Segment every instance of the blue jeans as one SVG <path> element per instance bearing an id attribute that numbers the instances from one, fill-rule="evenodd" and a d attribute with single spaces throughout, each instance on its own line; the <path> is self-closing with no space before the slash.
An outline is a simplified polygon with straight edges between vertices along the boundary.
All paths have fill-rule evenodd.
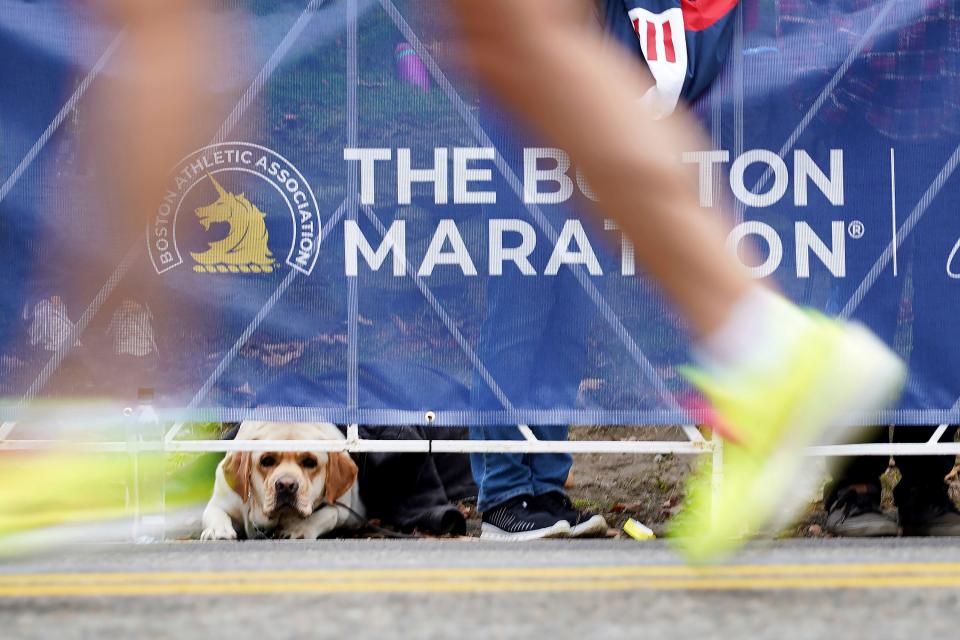
<path id="1" fill-rule="evenodd" d="M 479 488 L 478 509 L 481 513 L 520 494 L 540 495 L 553 491 L 562 491 L 572 464 L 572 456 L 568 454 L 497 454 L 472 454 L 470 458 L 474 478 Z M 497 426 L 471 429 L 471 439 L 514 440 L 523 440 L 516 426 Z M 539 440 L 567 440 L 568 426 L 530 427 Z"/>
<path id="2" fill-rule="evenodd" d="M 570 270 L 564 266 L 556 277 L 542 275 L 554 247 L 538 227 L 537 246 L 529 258 L 540 276 L 523 276 L 514 264 L 507 264 L 501 276 L 492 276 L 487 280 L 485 304 L 487 310 L 480 331 L 478 355 L 503 395 L 517 409 L 554 409 L 576 407 L 580 383 L 587 368 L 587 340 L 597 309 Z M 569 454 L 497 454 L 471 454 L 473 475 L 479 488 L 478 508 L 481 512 L 519 495 L 537 495 L 562 490 L 573 462 Z M 481 109 L 481 121 L 502 155 L 518 175 L 523 175 L 522 146 L 518 141 L 530 135 L 499 116 L 487 106 Z M 494 190 L 502 196 L 496 206 L 483 209 L 486 217 L 512 217 L 504 211 L 524 211 L 523 203 L 513 195 L 510 185 L 496 174 Z M 471 405 L 476 410 L 502 410 L 505 406 L 482 377 L 475 373 L 471 391 Z M 470 438 L 476 440 L 524 440 L 515 424 L 470 428 Z M 584 203 L 572 201 L 565 205 L 544 207 L 543 212 L 556 232 Z M 567 440 L 568 425 L 530 426 L 540 440 Z M 598 257 L 605 270 L 610 268 L 610 258 L 601 251 Z M 602 287 L 602 279 L 595 282 Z"/>
<path id="3" fill-rule="evenodd" d="M 488 281 L 486 305 L 488 311 L 481 330 L 479 357 L 506 397 L 518 408 L 544 409 L 574 406 L 585 367 L 587 334 L 594 315 L 593 306 L 570 271 L 563 270 L 556 278 L 530 278 L 511 272 Z M 521 494 L 540 495 L 553 491 L 561 491 L 572 465 L 570 454 L 471 454 L 473 476 L 479 488 L 478 510 L 482 512 Z M 470 428 L 470 438 L 476 440 L 524 440 L 515 424 Z M 475 374 L 472 391 L 472 403 L 475 409 L 502 409 L 501 403 L 483 379 Z M 567 440 L 568 425 L 530 426 L 540 440 Z"/>

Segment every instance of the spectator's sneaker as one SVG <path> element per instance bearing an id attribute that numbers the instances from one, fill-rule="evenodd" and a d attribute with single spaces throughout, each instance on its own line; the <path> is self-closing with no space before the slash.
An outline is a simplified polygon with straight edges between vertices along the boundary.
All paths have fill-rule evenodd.
<path id="1" fill-rule="evenodd" d="M 570 524 L 565 520 L 534 507 L 532 495 L 520 495 L 482 513 L 481 539 L 503 541 L 525 541 L 545 538 L 568 537 L 571 529 Z"/>
<path id="2" fill-rule="evenodd" d="M 827 532 L 840 537 L 891 537 L 899 535 L 899 527 L 894 519 L 881 512 L 880 507 L 880 490 L 872 486 L 859 488 L 855 487 L 847 487 L 837 492 L 837 496 L 829 506 L 825 526 Z"/>
<path id="3" fill-rule="evenodd" d="M 906 369 L 897 356 L 863 327 L 804 312 L 785 302 L 772 311 L 771 325 L 781 329 L 777 367 L 760 370 L 730 370 L 720 374 L 688 370 L 685 375 L 706 396 L 730 440 L 724 443 L 723 472 L 716 502 L 711 505 L 711 474 L 708 465 L 702 465 L 689 482 L 684 510 L 670 529 L 681 552 L 692 562 L 715 561 L 738 550 L 744 538 L 765 529 L 779 530 L 790 523 L 806 506 L 819 476 L 812 469 L 804 471 L 805 448 L 814 444 L 829 444 L 850 439 L 841 428 L 851 417 L 876 412 L 894 400 L 901 389 Z"/>
<path id="4" fill-rule="evenodd" d="M 926 491 L 912 488 L 906 491 L 894 491 L 904 535 L 909 536 L 960 536 L 960 514 L 944 488 L 936 487 Z"/>
<path id="5" fill-rule="evenodd" d="M 602 515 L 583 512 L 576 509 L 567 495 L 559 491 L 552 491 L 534 498 L 534 504 L 544 511 L 556 517 L 564 520 L 570 524 L 570 537 L 580 537 L 601 536 L 607 533 L 608 524 Z"/>

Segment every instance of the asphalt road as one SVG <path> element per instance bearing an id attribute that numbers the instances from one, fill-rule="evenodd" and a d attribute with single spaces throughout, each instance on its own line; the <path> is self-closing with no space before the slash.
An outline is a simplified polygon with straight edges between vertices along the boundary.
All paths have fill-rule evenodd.
<path id="1" fill-rule="evenodd" d="M 92 547 L 0 564 L 0 637 L 5 638 L 412 638 L 775 638 L 782 640 L 797 638 L 956 638 L 960 632 L 960 541 L 902 539 L 877 542 L 803 540 L 755 544 L 732 564 L 701 569 L 686 568 L 662 542 L 604 541 L 549 541 L 516 545 L 482 543 L 476 540 L 423 541 L 357 540 L 303 542 L 179 543 L 133 546 Z"/>

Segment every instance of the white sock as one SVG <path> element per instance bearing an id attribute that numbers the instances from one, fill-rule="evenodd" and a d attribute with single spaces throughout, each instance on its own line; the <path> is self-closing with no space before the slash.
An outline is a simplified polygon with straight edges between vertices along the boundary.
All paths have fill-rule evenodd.
<path id="1" fill-rule="evenodd" d="M 756 285 L 734 305 L 727 319 L 718 329 L 696 342 L 693 348 L 694 359 L 703 367 L 714 373 L 737 371 L 763 371 L 772 369 L 779 364 L 794 328 L 788 325 L 799 322 L 801 315 L 783 311 L 790 304 L 778 294 Z"/>

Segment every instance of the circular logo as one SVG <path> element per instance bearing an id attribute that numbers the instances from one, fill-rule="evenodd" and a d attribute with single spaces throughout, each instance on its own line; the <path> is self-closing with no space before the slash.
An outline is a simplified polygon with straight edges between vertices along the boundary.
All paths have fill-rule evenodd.
<path id="1" fill-rule="evenodd" d="M 270 274 L 286 265 L 306 275 L 311 273 L 317 262 L 321 227 L 319 208 L 312 190 L 303 175 L 283 156 L 262 146 L 243 142 L 226 142 L 199 149 L 182 160 L 174 170 L 164 196 L 147 231 L 149 254 L 156 271 L 161 274 L 187 263 L 196 273 L 245 274 Z"/>

